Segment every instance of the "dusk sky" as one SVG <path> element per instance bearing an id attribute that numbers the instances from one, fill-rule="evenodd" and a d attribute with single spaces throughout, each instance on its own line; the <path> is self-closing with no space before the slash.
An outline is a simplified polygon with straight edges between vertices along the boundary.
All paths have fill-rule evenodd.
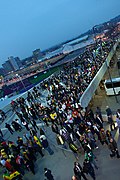
<path id="1" fill-rule="evenodd" d="M 19 0 L 21 1 L 13 0 L 0 0 L 0 66 L 11 55 L 20 57 L 22 59 L 31 55 L 33 50 L 39 48 L 43 50 L 59 43 L 73 38 L 88 30 L 93 26 L 108 20 L 120 14 L 120 0 Z"/>

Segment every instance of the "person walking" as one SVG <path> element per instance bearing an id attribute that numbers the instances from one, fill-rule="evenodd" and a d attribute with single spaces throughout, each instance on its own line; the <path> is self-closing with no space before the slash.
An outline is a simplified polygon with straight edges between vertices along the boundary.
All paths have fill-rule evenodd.
<path id="1" fill-rule="evenodd" d="M 22 121 L 22 124 L 26 129 L 28 132 L 30 130 L 28 126 L 29 125 L 26 121 Z"/>
<path id="2" fill-rule="evenodd" d="M 89 160 L 85 159 L 83 163 L 83 172 L 90 175 L 92 178 L 94 180 L 96 179 L 95 174 L 95 173 L 94 169 Z"/>
<path id="3" fill-rule="evenodd" d="M 42 128 L 38 129 L 40 130 L 40 135 L 45 135 L 45 133 L 43 129 Z"/>
<path id="4" fill-rule="evenodd" d="M 119 136 L 120 134 L 120 117 L 118 115 L 116 119 L 116 120 L 119 131 Z"/>
<path id="5" fill-rule="evenodd" d="M 85 159 L 86 159 L 90 162 L 93 167 L 94 168 L 95 167 L 98 171 L 98 167 L 96 163 L 96 159 L 97 159 L 95 155 L 94 155 L 92 151 L 87 151 L 89 152 L 85 152 Z"/>
<path id="6" fill-rule="evenodd" d="M 115 124 L 112 117 L 112 110 L 108 107 L 110 106 L 106 106 L 106 111 L 108 119 L 108 124 L 109 122 L 111 131 L 113 131 L 115 129 Z M 114 125 L 114 129 L 113 128 Z"/>
<path id="7" fill-rule="evenodd" d="M 44 155 L 42 151 L 42 147 L 38 144 L 35 142 L 33 145 L 35 152 L 38 152 L 43 158 L 44 156 Z"/>
<path id="8" fill-rule="evenodd" d="M 77 180 L 81 180 L 81 178 L 82 176 L 84 180 L 88 180 L 85 175 L 81 166 L 78 162 L 74 162 L 74 172 L 75 176 L 79 179 Z"/>
<path id="9" fill-rule="evenodd" d="M 120 109 L 117 109 L 116 115 L 119 119 L 120 117 Z"/>
<path id="10" fill-rule="evenodd" d="M 21 131 L 22 130 L 22 126 L 17 122 L 17 119 L 12 121 L 12 125 L 15 131 Z"/>
<path id="11" fill-rule="evenodd" d="M 57 125 L 53 120 L 52 125 L 51 127 L 53 132 L 57 134 L 59 134 L 59 130 Z"/>
<path id="12" fill-rule="evenodd" d="M 96 114 L 95 120 L 95 124 L 96 122 L 100 128 L 103 128 L 103 121 L 100 117 L 99 114 Z"/>
<path id="13" fill-rule="evenodd" d="M 47 179 L 48 180 L 54 180 L 54 178 L 51 172 L 52 171 L 46 168 L 44 168 L 44 174 Z"/>
<path id="14" fill-rule="evenodd" d="M 42 151 L 42 144 L 40 140 L 37 136 L 34 136 L 34 147 L 35 151 L 40 153 L 43 158 L 44 155 Z"/>
<path id="15" fill-rule="evenodd" d="M 45 150 L 47 150 L 50 155 L 53 155 L 54 153 L 52 149 L 50 147 L 48 142 L 46 138 L 40 137 L 40 140 L 42 145 Z"/>
<path id="16" fill-rule="evenodd" d="M 107 130 L 106 132 L 106 136 L 109 142 L 110 138 L 112 138 L 112 135 L 110 131 L 111 130 Z"/>
<path id="17" fill-rule="evenodd" d="M 37 128 L 39 131 L 39 129 L 35 120 L 33 118 L 31 121 L 32 126 L 37 133 Z"/>
<path id="18" fill-rule="evenodd" d="M 13 134 L 14 131 L 13 130 L 9 124 L 7 123 L 5 123 L 5 127 L 8 129 L 11 134 Z"/>
<path id="19" fill-rule="evenodd" d="M 117 145 L 116 141 L 112 138 L 111 138 L 109 142 L 108 147 L 109 148 L 111 152 L 110 156 L 111 158 L 115 156 L 116 154 L 118 159 L 119 157 L 120 159 L 120 157 Z"/>
<path id="20" fill-rule="evenodd" d="M 100 141 L 102 145 L 105 143 L 108 145 L 108 143 L 106 135 L 104 128 L 103 127 L 100 131 Z"/>
<path id="21" fill-rule="evenodd" d="M 112 116 L 112 111 L 109 106 L 106 106 L 106 111 L 108 118 L 111 114 Z"/>
<path id="22" fill-rule="evenodd" d="M 25 159 L 25 164 L 28 170 L 31 171 L 35 176 L 35 169 L 34 164 L 31 160 Z"/>
<path id="23" fill-rule="evenodd" d="M 36 131 L 34 129 L 30 128 L 30 132 L 29 130 L 31 137 L 36 136 Z"/>
<path id="24" fill-rule="evenodd" d="M 102 115 L 100 107 L 97 106 L 96 109 L 96 115 L 97 113 L 102 121 L 103 121 Z"/>

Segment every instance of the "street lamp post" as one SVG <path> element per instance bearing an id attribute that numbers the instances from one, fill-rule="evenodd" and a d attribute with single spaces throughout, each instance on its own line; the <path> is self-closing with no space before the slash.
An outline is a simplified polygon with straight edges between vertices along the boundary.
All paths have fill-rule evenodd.
<path id="1" fill-rule="evenodd" d="M 24 84 L 20 75 L 16 74 L 16 75 L 20 80 L 25 90 L 26 92 L 27 90 L 25 84 Z"/>

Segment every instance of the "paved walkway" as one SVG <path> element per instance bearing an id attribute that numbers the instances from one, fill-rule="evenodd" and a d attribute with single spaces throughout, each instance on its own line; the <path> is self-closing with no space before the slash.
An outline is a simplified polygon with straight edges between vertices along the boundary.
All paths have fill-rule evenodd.
<path id="1" fill-rule="evenodd" d="M 73 164 L 76 160 L 73 154 L 69 149 L 67 150 L 62 149 L 62 147 L 57 145 L 57 143 L 55 139 L 55 134 L 51 131 L 51 127 L 42 126 L 42 127 L 45 131 L 49 141 L 51 147 L 54 151 L 54 155 L 49 155 L 44 149 L 43 151 L 45 155 L 42 159 L 40 155 L 37 156 L 37 160 L 35 163 L 35 170 L 36 174 L 34 175 L 33 176 L 31 172 L 26 172 L 25 177 L 24 175 L 24 180 L 44 180 L 44 167 L 50 168 L 54 174 L 55 180 L 71 180 L 71 176 L 73 175 Z M 95 171 L 96 173 L 97 180 L 105 179 L 114 180 L 112 179 L 119 180 L 120 159 L 115 158 L 111 159 L 109 155 L 110 153 L 106 145 L 101 145 L 98 141 L 98 145 L 99 149 L 95 150 L 94 152 L 97 157 L 98 161 L 97 163 L 99 167 L 99 169 Z M 10 139 L 16 142 L 16 138 L 18 135 L 22 137 L 23 133 L 27 131 L 24 129 L 20 132 L 15 132 L 13 136 L 9 132 L 5 134 L 5 139 Z M 118 143 L 119 149 L 120 151 L 120 139 L 118 134 L 118 130 L 113 132 L 112 131 L 113 137 L 114 136 Z M 84 154 L 82 150 L 79 156 L 79 160 L 80 164 L 82 164 L 84 159 Z M 105 121 L 104 125 L 106 129 L 110 129 L 107 123 Z M 88 179 L 91 180 L 91 179 L 88 175 Z"/>

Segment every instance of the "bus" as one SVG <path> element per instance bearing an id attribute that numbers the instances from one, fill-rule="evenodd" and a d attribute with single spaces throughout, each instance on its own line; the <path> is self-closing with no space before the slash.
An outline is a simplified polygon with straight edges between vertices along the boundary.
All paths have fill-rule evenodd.
<path id="1" fill-rule="evenodd" d="M 108 95 L 115 95 L 116 92 L 116 95 L 120 94 L 120 77 L 118 78 L 112 78 L 112 83 L 110 79 L 109 80 L 105 80 L 104 84 L 106 93 Z M 114 91 L 113 89 L 114 86 Z M 115 94 L 114 92 L 115 89 Z"/>

